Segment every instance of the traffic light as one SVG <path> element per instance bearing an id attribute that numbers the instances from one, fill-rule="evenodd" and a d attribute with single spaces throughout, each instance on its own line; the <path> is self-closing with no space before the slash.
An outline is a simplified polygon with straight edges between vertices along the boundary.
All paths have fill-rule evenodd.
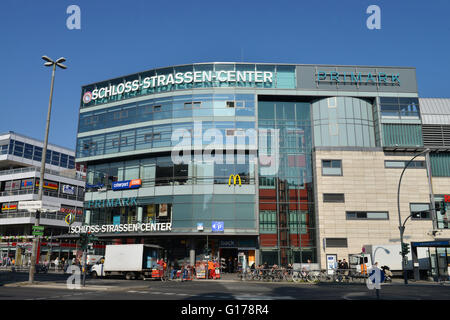
<path id="1" fill-rule="evenodd" d="M 85 250 L 86 249 L 89 241 L 88 236 L 87 234 L 83 233 L 81 233 L 80 236 L 80 248 L 81 246 L 82 250 Z"/>
<path id="2" fill-rule="evenodd" d="M 410 252 L 409 245 L 408 243 L 403 243 L 402 246 L 402 253 L 401 251 L 402 256 L 405 256 Z"/>
<path id="3" fill-rule="evenodd" d="M 436 213 L 438 211 L 442 212 L 442 209 L 441 202 L 435 202 L 435 209 Z"/>
<path id="4" fill-rule="evenodd" d="M 447 210 L 446 205 L 445 203 L 444 203 L 441 208 L 441 212 L 440 210 L 441 215 L 445 215 L 446 213 L 446 208 Z"/>

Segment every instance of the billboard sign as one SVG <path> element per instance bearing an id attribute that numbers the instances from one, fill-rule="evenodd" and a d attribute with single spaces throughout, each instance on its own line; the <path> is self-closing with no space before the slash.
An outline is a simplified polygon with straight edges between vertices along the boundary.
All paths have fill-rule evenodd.
<path id="1" fill-rule="evenodd" d="M 112 190 L 116 191 L 117 190 L 131 189 L 140 188 L 142 183 L 141 179 L 131 179 L 133 180 L 118 181 L 113 183 L 112 186 Z"/>

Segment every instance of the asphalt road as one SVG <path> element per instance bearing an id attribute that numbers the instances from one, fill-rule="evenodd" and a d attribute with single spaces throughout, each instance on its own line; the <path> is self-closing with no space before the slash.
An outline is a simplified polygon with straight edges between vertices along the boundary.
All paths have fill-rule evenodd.
<path id="1" fill-rule="evenodd" d="M 306 300 L 376 300 L 375 290 L 370 290 L 363 284 L 322 283 L 317 285 L 311 284 L 279 283 L 228 281 L 198 281 L 181 282 L 169 281 L 165 282 L 149 280 L 148 281 L 115 279 L 87 279 L 87 286 L 102 286 L 102 290 L 83 290 L 69 289 L 64 285 L 68 276 L 59 274 L 36 275 L 35 280 L 42 284 L 57 284 L 51 288 L 22 286 L 18 287 L 11 286 L 28 279 L 28 274 L 15 273 L 14 278 L 3 275 L 3 286 L 0 286 L 0 300 Z M 410 284 L 406 286 L 399 284 L 385 284 L 380 291 L 382 300 L 450 300 L 450 289 L 449 285 Z"/>

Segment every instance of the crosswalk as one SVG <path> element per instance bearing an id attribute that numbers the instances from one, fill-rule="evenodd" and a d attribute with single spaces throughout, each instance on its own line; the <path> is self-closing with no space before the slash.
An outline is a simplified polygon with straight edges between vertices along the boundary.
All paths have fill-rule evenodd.
<path id="1" fill-rule="evenodd" d="M 191 294 L 183 293 L 167 292 L 147 291 L 143 291 L 129 290 L 128 293 L 139 294 L 159 295 L 176 296 L 185 296 L 183 297 L 189 296 L 198 298 L 215 299 L 238 300 L 291 300 L 296 298 L 289 296 L 275 296 L 260 294 L 253 295 L 247 294 L 235 294 L 219 295 L 209 294 L 205 295 L 201 294 Z"/>

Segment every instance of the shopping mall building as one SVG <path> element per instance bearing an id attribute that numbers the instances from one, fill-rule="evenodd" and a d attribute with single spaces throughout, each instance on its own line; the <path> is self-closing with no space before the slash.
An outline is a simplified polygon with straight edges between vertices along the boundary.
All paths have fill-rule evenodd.
<path id="1" fill-rule="evenodd" d="M 430 147 L 431 179 L 427 175 L 427 160 L 424 154 L 415 158 L 404 174 L 401 187 L 400 204 L 402 222 L 413 212 L 422 212 L 406 223 L 405 239 L 408 243 L 450 239 L 446 215 L 429 211 L 432 195 L 442 206 L 450 190 L 450 99 L 419 99 L 415 68 L 398 67 L 226 63 L 201 63 L 150 70 L 82 86 L 76 153 L 76 162 L 88 166 L 85 202 L 85 228 L 71 228 L 72 234 L 90 230 L 108 243 L 146 243 L 159 244 L 168 250 L 169 258 L 194 258 L 205 253 L 226 258 L 246 257 L 249 262 L 276 264 L 305 262 L 309 259 L 325 268 L 327 255 L 335 254 L 339 260 L 361 252 L 363 245 L 400 243 L 397 203 L 397 188 L 402 169 L 413 156 Z"/>

